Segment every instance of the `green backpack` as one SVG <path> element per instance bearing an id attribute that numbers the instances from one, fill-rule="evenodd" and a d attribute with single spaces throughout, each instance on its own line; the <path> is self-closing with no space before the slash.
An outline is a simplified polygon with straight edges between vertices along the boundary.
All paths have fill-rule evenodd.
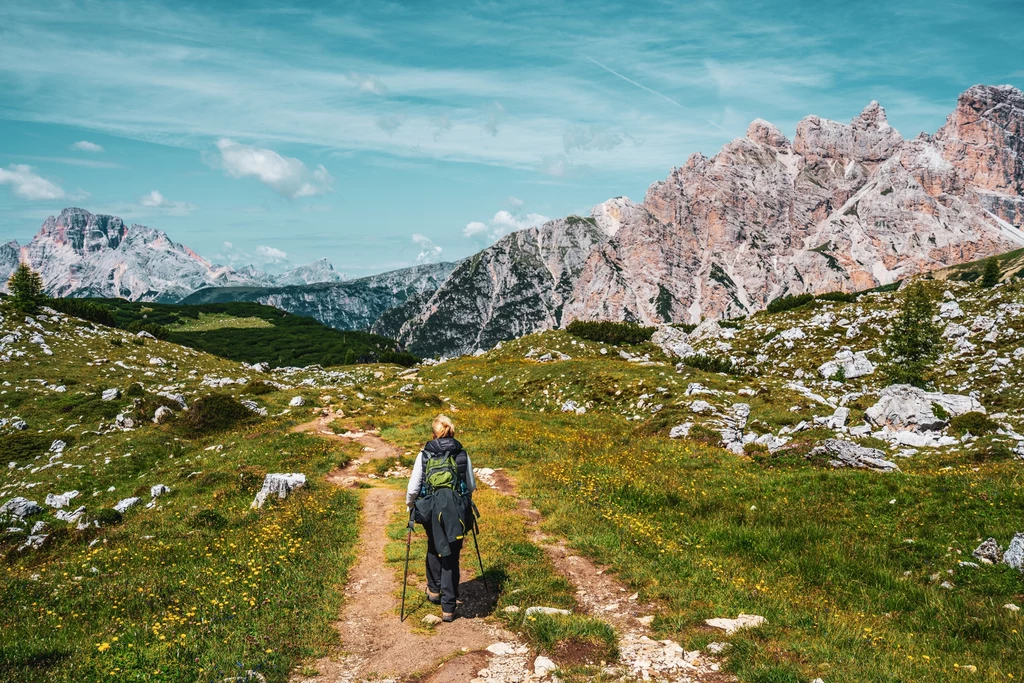
<path id="1" fill-rule="evenodd" d="M 449 451 L 439 454 L 423 451 L 424 458 L 423 465 L 424 474 L 423 479 L 423 491 L 427 496 L 439 489 L 450 489 L 458 493 L 460 492 L 458 469 L 455 459 Z"/>

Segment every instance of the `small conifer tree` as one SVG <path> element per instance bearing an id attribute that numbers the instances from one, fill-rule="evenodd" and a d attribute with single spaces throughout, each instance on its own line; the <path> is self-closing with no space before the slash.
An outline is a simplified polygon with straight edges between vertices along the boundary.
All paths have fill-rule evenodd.
<path id="1" fill-rule="evenodd" d="M 48 298 L 45 292 L 42 277 L 26 264 L 21 263 L 8 280 L 8 287 L 11 305 L 17 310 L 24 313 L 35 313 L 38 309 Z"/>
<path id="2" fill-rule="evenodd" d="M 941 351 L 941 332 L 933 317 L 938 313 L 933 298 L 922 282 L 915 282 L 907 288 L 903 294 L 898 313 L 884 345 L 887 356 L 883 369 L 892 384 L 909 384 L 920 387 L 924 386 L 926 373 Z"/>
<path id="3" fill-rule="evenodd" d="M 999 282 L 1000 276 L 1000 271 L 997 257 L 993 257 L 986 262 L 981 279 L 981 285 L 986 288 L 994 287 Z"/>

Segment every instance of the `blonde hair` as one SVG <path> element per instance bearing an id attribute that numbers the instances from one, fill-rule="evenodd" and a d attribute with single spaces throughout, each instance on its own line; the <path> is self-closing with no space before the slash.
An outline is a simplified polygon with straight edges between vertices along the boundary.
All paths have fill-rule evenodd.
<path id="1" fill-rule="evenodd" d="M 451 437 L 455 437 L 455 428 L 451 419 L 445 415 L 439 414 L 432 422 L 432 431 L 435 438 Z"/>

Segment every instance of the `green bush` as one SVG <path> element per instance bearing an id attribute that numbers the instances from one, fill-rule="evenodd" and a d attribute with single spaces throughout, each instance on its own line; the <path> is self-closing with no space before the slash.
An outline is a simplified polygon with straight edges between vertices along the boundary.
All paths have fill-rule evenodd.
<path id="1" fill-rule="evenodd" d="M 98 510 L 93 516 L 92 520 L 99 523 L 100 527 L 107 526 L 111 526 L 119 524 L 123 521 L 123 515 L 119 512 L 111 508 L 106 508 Z"/>
<path id="2" fill-rule="evenodd" d="M 742 374 L 730 358 L 725 357 L 713 356 L 705 354 L 694 354 L 683 359 L 683 363 L 687 366 L 708 372 L 734 374 Z"/>
<path id="3" fill-rule="evenodd" d="M 985 414 L 977 411 L 973 411 L 952 418 L 949 423 L 949 430 L 953 433 L 959 435 L 969 433 L 975 436 L 985 434 L 994 433 L 999 429 L 999 425 Z"/>
<path id="4" fill-rule="evenodd" d="M 67 315 L 110 327 L 115 327 L 117 323 L 116 316 L 109 308 L 101 304 L 86 299 L 66 298 L 59 298 L 48 301 L 47 305 L 56 310 Z"/>
<path id="5" fill-rule="evenodd" d="M 821 293 L 815 296 L 815 300 L 845 303 L 852 303 L 857 300 L 858 294 L 854 293 L 839 291 Z"/>
<path id="6" fill-rule="evenodd" d="M 18 431 L 0 438 L 0 465 L 6 467 L 8 462 L 15 462 L 20 466 L 32 460 L 37 456 L 46 454 L 54 438 L 50 436 L 24 431 Z"/>
<path id="7" fill-rule="evenodd" d="M 801 307 L 813 301 L 815 297 L 811 294 L 801 294 L 797 295 L 788 295 L 777 298 L 768 303 L 766 310 L 770 313 L 777 313 L 794 309 Z"/>
<path id="8" fill-rule="evenodd" d="M 902 296 L 897 316 L 883 344 L 887 357 L 883 369 L 892 384 L 903 383 L 921 387 L 925 386 L 925 376 L 942 349 L 941 331 L 933 319 L 938 311 L 931 294 L 919 280 L 907 287 Z"/>
<path id="9" fill-rule="evenodd" d="M 986 261 L 981 277 L 981 283 L 982 287 L 989 288 L 994 287 L 1000 281 L 1000 270 L 998 258 L 993 257 Z"/>
<path id="10" fill-rule="evenodd" d="M 8 300 L 15 310 L 25 313 L 35 313 L 39 307 L 48 301 L 41 276 L 27 265 L 22 262 L 10 277 L 7 284 L 10 294 Z"/>
<path id="11" fill-rule="evenodd" d="M 388 364 L 394 364 L 406 367 L 410 367 L 420 362 L 421 358 L 412 353 L 395 351 L 384 351 L 379 354 L 378 362 Z"/>
<path id="12" fill-rule="evenodd" d="M 687 323 L 674 323 L 672 326 L 682 330 L 683 331 L 688 334 L 692 332 L 697 328 L 697 324 Z"/>
<path id="13" fill-rule="evenodd" d="M 225 430 L 254 417 L 254 413 L 244 406 L 230 395 L 219 393 L 211 393 L 194 401 L 189 410 L 183 412 L 177 423 L 190 433 L 201 434 Z"/>
<path id="14" fill-rule="evenodd" d="M 596 342 L 616 345 L 623 344 L 639 344 L 650 340 L 656 328 L 642 326 L 636 323 L 628 322 L 598 321 L 586 321 L 574 320 L 566 327 L 566 331 L 574 336 Z"/>
<path id="15" fill-rule="evenodd" d="M 139 320 L 130 323 L 124 327 L 125 330 L 134 334 L 144 331 L 152 335 L 159 340 L 166 340 L 170 334 L 168 330 L 165 326 L 152 322 L 148 322 L 143 320 Z"/>
<path id="16" fill-rule="evenodd" d="M 248 383 L 242 391 L 242 394 L 255 396 L 264 395 L 276 392 L 278 390 L 274 385 L 262 380 L 255 380 Z"/>
<path id="17" fill-rule="evenodd" d="M 224 528 L 228 525 L 228 521 L 226 517 L 214 509 L 202 509 L 190 518 L 189 525 L 195 529 L 208 529 L 219 530 Z"/>

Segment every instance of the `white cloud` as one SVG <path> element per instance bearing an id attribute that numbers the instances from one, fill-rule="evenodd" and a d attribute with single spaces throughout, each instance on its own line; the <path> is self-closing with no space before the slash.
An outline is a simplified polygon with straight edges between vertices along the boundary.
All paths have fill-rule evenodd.
<path id="1" fill-rule="evenodd" d="M 512 210 L 500 210 L 486 223 L 478 221 L 469 222 L 463 230 L 463 236 L 470 238 L 485 238 L 492 242 L 507 234 L 521 230 L 539 226 L 551 219 L 538 213 L 522 211 L 523 202 L 515 197 L 509 197 Z"/>
<path id="2" fill-rule="evenodd" d="M 139 204 L 143 207 L 151 209 L 159 209 L 171 215 L 186 215 L 192 212 L 196 208 L 192 204 L 185 202 L 170 201 L 157 190 L 154 190 L 138 198 Z"/>
<path id="3" fill-rule="evenodd" d="M 376 126 L 387 133 L 389 136 L 392 135 L 401 127 L 405 120 L 405 116 L 400 114 L 395 115 L 382 115 L 377 118 L 376 122 Z"/>
<path id="4" fill-rule="evenodd" d="M 228 138 L 222 138 L 216 143 L 221 156 L 220 164 L 228 175 L 238 178 L 253 177 L 285 197 L 291 199 L 319 195 L 330 192 L 334 180 L 323 165 L 319 165 L 311 171 L 300 159 L 283 156 L 271 150 L 242 144 Z"/>
<path id="5" fill-rule="evenodd" d="M 443 135 L 452 130 L 452 122 L 448 113 L 444 113 L 433 120 L 433 138 L 435 142 L 439 141 Z"/>
<path id="6" fill-rule="evenodd" d="M 0 185 L 10 185 L 14 195 L 22 199 L 33 201 L 62 199 L 65 195 L 64 190 L 56 184 L 36 174 L 30 166 L 21 164 L 13 164 L 4 169 L 0 168 Z"/>
<path id="7" fill-rule="evenodd" d="M 423 264 L 436 262 L 439 259 L 442 252 L 442 248 L 434 244 L 429 238 L 421 234 L 417 233 L 412 235 L 412 241 L 421 249 L 416 259 L 417 263 Z"/>
<path id="8" fill-rule="evenodd" d="M 287 253 L 279 249 L 264 245 L 259 245 L 256 249 L 257 254 L 261 256 L 267 262 L 272 263 L 276 263 L 284 261 L 287 259 Z"/>
<path id="9" fill-rule="evenodd" d="M 378 76 L 370 74 L 360 74 L 355 72 L 351 72 L 346 76 L 351 82 L 355 84 L 360 91 L 385 97 L 388 93 L 388 89 Z"/>
<path id="10" fill-rule="evenodd" d="M 493 136 L 497 136 L 500 125 L 504 122 L 507 117 L 507 112 L 504 106 L 499 102 L 495 100 L 487 109 L 487 117 L 484 125 L 484 129 Z"/>
<path id="11" fill-rule="evenodd" d="M 89 141 L 82 140 L 74 143 L 71 147 L 73 150 L 95 153 L 103 152 L 104 148 L 100 145 Z"/>

